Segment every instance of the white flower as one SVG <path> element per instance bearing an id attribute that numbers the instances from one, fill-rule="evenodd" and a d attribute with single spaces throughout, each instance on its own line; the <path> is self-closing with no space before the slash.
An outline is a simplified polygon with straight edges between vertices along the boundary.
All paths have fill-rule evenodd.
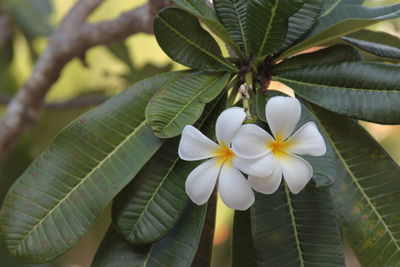
<path id="1" fill-rule="evenodd" d="M 326 153 L 326 148 L 325 143 L 314 122 L 308 122 L 291 136 L 301 116 L 301 106 L 297 98 L 278 96 L 270 99 L 266 105 L 266 115 L 269 126 L 274 137 L 258 126 L 253 124 L 243 125 L 240 129 L 232 143 L 233 151 L 238 156 L 250 160 L 258 159 L 268 163 L 265 168 L 269 170 L 269 174 L 261 176 L 257 175 L 250 175 L 248 181 L 254 190 L 266 194 L 271 194 L 277 190 L 281 182 L 283 176 L 291 192 L 297 194 L 306 186 L 312 176 L 313 172 L 311 165 L 306 161 L 294 154 L 302 155 L 321 156 Z"/>
<path id="2" fill-rule="evenodd" d="M 201 164 L 190 173 L 186 181 L 185 187 L 188 195 L 192 201 L 199 205 L 204 204 L 209 199 L 218 179 L 219 185 L 219 192 L 222 199 L 227 206 L 233 209 L 240 210 L 245 210 L 249 208 L 254 201 L 254 194 L 248 182 L 238 168 L 245 172 L 257 175 L 261 175 L 265 174 L 264 163 L 258 159 L 244 160 L 237 157 L 231 149 L 231 142 L 241 126 L 245 118 L 246 114 L 242 108 L 234 107 L 222 112 L 218 118 L 216 124 L 216 137 L 219 144 L 212 141 L 191 125 L 185 126 L 182 135 L 179 146 L 179 156 L 184 160 L 192 161 L 210 158 L 210 159 Z"/>

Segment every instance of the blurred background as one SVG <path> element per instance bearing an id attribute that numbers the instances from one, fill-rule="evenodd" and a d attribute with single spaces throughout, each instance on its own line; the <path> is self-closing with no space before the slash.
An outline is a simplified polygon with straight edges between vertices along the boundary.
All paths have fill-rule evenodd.
<path id="1" fill-rule="evenodd" d="M 85 65 L 80 59 L 75 59 L 64 68 L 62 75 L 47 96 L 46 101 L 52 104 L 43 110 L 39 122 L 25 134 L 11 154 L 0 165 L 0 203 L 10 186 L 29 164 L 52 140 L 59 131 L 78 116 L 105 99 L 123 90 L 138 80 L 163 72 L 171 70 L 183 69 L 184 67 L 171 61 L 162 51 L 152 35 L 136 34 L 124 42 L 105 47 L 96 47 L 89 50 L 86 56 Z M 16 93 L 30 75 L 34 63 L 41 54 L 46 46 L 49 37 L 66 13 L 76 1 L 70 0 L 0 0 L 0 33 L 8 37 L 5 42 L 0 42 L 0 115 L 4 110 L 11 96 Z M 79 243 L 65 255 L 55 261 L 40 265 L 21 264 L 12 260 L 0 248 L 0 267 L 10 267 L 44 266 L 51 267 L 88 267 L 110 221 L 110 210 L 108 206 L 99 220 Z M 230 242 L 233 213 L 219 200 L 214 246 L 213 266 L 220 267 L 230 266 Z M 383 145 L 396 161 L 400 163 L 400 126 L 385 126 L 362 122 L 363 126 Z M 146 0 L 106 0 L 88 19 L 93 22 L 114 18 L 124 11 L 143 4 Z M 398 36 L 400 32 L 400 20 L 377 24 L 372 29 L 385 31 Z M 375 6 L 398 3 L 398 0 L 367 0 L 366 5 Z M 70 107 L 60 104 L 73 99 L 90 99 L 91 104 L 86 103 Z M 353 267 L 360 266 L 348 247 L 346 253 L 347 261 L 346 266 Z M 278 83 L 272 83 L 271 88 L 285 91 L 291 93 L 289 89 Z M 2 18 L 6 14 L 12 20 L 6 21 Z"/>

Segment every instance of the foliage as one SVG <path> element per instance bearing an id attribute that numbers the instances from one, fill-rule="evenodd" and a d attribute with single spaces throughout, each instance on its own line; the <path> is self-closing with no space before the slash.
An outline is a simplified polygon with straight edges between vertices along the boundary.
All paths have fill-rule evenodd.
<path id="1" fill-rule="evenodd" d="M 0 240 L 10 255 L 23 262 L 42 263 L 59 257 L 76 244 L 94 223 L 109 202 L 113 201 L 112 223 L 94 260 L 93 266 L 209 266 L 211 239 L 215 213 L 213 200 L 199 207 L 187 200 L 184 185 L 188 173 L 197 165 L 180 159 L 178 153 L 178 137 L 185 125 L 193 124 L 213 136 L 215 120 L 219 113 L 228 106 L 243 106 L 249 114 L 247 120 L 265 126 L 264 106 L 268 99 L 278 93 L 267 88 L 272 80 L 288 85 L 302 102 L 302 122 L 315 121 L 327 144 L 327 154 L 319 158 L 307 157 L 314 169 L 313 182 L 297 195 L 292 195 L 284 183 L 273 195 L 257 195 L 251 210 L 235 213 L 233 237 L 233 266 L 344 266 L 342 232 L 364 266 L 394 266 L 400 262 L 400 200 L 398 196 L 400 168 L 380 146 L 358 123 L 358 119 L 383 124 L 400 124 L 400 66 L 388 62 L 398 62 L 400 38 L 386 33 L 363 29 L 379 22 L 400 17 L 400 4 L 373 8 L 362 6 L 363 1 L 273 0 L 214 0 L 213 9 L 203 1 L 175 0 L 176 7 L 165 8 L 154 19 L 154 34 L 162 50 L 175 61 L 192 69 L 158 75 L 141 81 L 81 116 L 61 131 L 48 148 L 38 156 L 10 188 L 0 210 Z M 47 23 L 48 1 L 6 1 L 26 39 L 50 34 L 52 27 Z M 128 72 L 122 75 L 129 83 L 145 78 L 131 60 L 126 45 L 119 43 L 108 47 L 109 51 L 127 66 Z M 244 96 L 238 101 L 238 88 L 244 84 L 253 89 L 250 101 Z M 23 16 L 19 16 L 19 5 L 26 2 L 34 6 Z M 171 70 L 169 65 L 160 68 L 148 65 L 148 71 L 155 74 Z M 0 69 L 0 79 L 7 84 L 13 84 L 9 74 Z M 13 48 L 9 43 L 0 49 L 0 55 L 9 55 Z M 232 54 L 227 58 L 219 45 L 223 40 Z M 375 62 L 365 60 L 360 52 L 374 54 Z M 36 25 L 23 20 L 32 16 L 41 18 Z M 317 51 L 308 48 L 327 46 Z M 11 59 L 0 57 L 7 64 Z M 38 10 L 47 11 L 38 16 Z"/>

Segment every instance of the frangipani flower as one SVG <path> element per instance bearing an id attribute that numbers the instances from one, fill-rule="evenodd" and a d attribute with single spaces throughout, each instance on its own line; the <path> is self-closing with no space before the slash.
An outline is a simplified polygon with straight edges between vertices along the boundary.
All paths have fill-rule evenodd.
<path id="1" fill-rule="evenodd" d="M 209 139 L 193 126 L 187 125 L 183 130 L 178 152 L 181 159 L 189 161 L 208 159 L 193 170 L 189 175 L 186 181 L 185 187 L 188 195 L 192 201 L 199 205 L 204 204 L 209 199 L 218 179 L 219 186 L 219 192 L 222 199 L 227 206 L 233 209 L 240 210 L 245 210 L 249 208 L 254 201 L 254 194 L 248 182 L 238 168 L 247 173 L 257 175 L 261 175 L 265 174 L 265 164 L 261 161 L 257 159 L 247 160 L 243 160 L 237 157 L 231 149 L 231 142 L 241 126 L 245 118 L 246 114 L 242 108 L 234 107 L 222 112 L 218 118 L 216 124 L 216 136 L 218 144 Z"/>
<path id="2" fill-rule="evenodd" d="M 302 155 L 321 156 L 326 153 L 326 148 L 325 143 L 314 122 L 309 122 L 304 125 L 291 136 L 301 116 L 301 106 L 299 102 L 296 98 L 290 97 L 277 96 L 271 98 L 266 105 L 266 113 L 267 121 L 271 130 L 273 137 L 259 126 L 252 124 L 243 125 L 240 129 L 232 143 L 233 151 L 238 156 L 250 160 L 260 158 L 265 162 L 268 162 L 269 174 L 264 176 L 252 175 L 248 176 L 248 181 L 254 190 L 266 194 L 271 194 L 277 190 L 281 182 L 283 176 L 291 192 L 297 194 L 306 186 L 313 174 L 313 169 L 309 163 L 295 154 Z"/>

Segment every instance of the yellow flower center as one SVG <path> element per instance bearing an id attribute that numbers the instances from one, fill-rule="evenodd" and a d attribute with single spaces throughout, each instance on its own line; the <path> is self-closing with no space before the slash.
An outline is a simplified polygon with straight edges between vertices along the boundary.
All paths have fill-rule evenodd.
<path id="1" fill-rule="evenodd" d="M 282 158 L 286 156 L 287 154 L 287 152 L 286 152 L 290 146 L 291 145 L 290 142 L 286 141 L 279 137 L 278 136 L 275 140 L 267 143 L 267 147 L 271 149 L 272 153 L 277 157 Z"/>
<path id="2" fill-rule="evenodd" d="M 213 152 L 214 156 L 217 157 L 217 162 L 218 166 L 222 166 L 222 164 L 226 163 L 230 165 L 232 165 L 232 160 L 235 156 L 234 152 L 224 143 L 221 143 L 219 147 Z"/>

